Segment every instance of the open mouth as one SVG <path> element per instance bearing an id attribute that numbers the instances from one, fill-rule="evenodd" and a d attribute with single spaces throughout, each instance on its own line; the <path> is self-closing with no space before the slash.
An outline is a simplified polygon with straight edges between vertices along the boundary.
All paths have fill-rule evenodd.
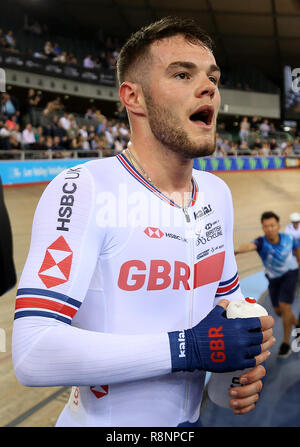
<path id="1" fill-rule="evenodd" d="M 200 108 L 191 115 L 190 116 L 190 120 L 196 123 L 201 123 L 209 127 L 212 123 L 213 115 L 213 108 L 210 106 L 203 106 Z"/>

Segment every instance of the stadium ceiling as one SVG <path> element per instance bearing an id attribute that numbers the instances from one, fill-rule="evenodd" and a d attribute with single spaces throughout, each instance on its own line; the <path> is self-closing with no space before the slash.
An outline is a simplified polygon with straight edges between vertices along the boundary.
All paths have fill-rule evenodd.
<path id="1" fill-rule="evenodd" d="M 245 64 L 250 64 L 257 67 L 270 77 L 278 81 L 282 76 L 282 69 L 285 64 L 300 68 L 300 0 L 253 0 L 249 1 L 235 0 L 19 0 L 27 9 L 30 3 L 32 10 L 46 11 L 48 17 L 61 13 L 64 21 L 72 21 L 73 25 L 83 29 L 88 29 L 92 32 L 102 29 L 105 34 L 124 38 L 142 26 L 167 15 L 174 15 L 195 18 L 205 30 L 211 34 L 216 43 L 216 56 L 219 64 L 228 67 Z"/>

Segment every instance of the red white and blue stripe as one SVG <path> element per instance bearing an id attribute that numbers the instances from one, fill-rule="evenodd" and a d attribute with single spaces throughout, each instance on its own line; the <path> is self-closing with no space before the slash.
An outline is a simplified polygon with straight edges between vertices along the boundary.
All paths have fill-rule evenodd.
<path id="1" fill-rule="evenodd" d="M 230 279 L 226 281 L 220 282 L 215 296 L 218 297 L 224 297 L 233 293 L 240 287 L 239 283 L 239 279 L 238 272 L 236 272 L 236 274 Z"/>
<path id="2" fill-rule="evenodd" d="M 181 207 L 162 193 L 154 186 L 145 179 L 134 167 L 128 160 L 124 155 L 120 154 L 116 156 L 119 161 L 131 175 L 150 191 L 155 194 L 161 199 L 173 206 L 180 208 Z M 192 177 L 192 184 L 193 186 L 191 200 L 189 206 L 193 206 L 196 202 L 198 191 L 198 187 L 195 180 Z"/>
<path id="3" fill-rule="evenodd" d="M 68 324 L 71 324 L 73 318 L 80 306 L 81 302 L 60 293 L 49 291 L 43 289 L 27 288 L 22 288 L 17 291 L 15 314 L 15 319 L 30 316 L 39 316 L 53 318 Z"/>

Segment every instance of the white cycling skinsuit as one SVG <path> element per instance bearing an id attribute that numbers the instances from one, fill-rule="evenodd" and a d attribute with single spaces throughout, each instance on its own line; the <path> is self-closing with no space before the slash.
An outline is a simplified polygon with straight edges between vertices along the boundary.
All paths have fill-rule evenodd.
<path id="1" fill-rule="evenodd" d="M 70 399 L 58 419 L 57 426 L 175 426 L 186 421 L 195 422 L 198 418 L 205 376 L 205 371 L 172 373 L 168 332 L 190 328 L 203 319 L 221 299 L 242 299 L 233 247 L 233 212 L 231 194 L 226 184 L 211 173 L 193 170 L 193 189 L 190 205 L 185 209 L 178 206 L 144 179 L 128 161 L 124 154 L 112 157 L 88 162 L 62 172 L 47 186 L 37 207 L 34 219 L 30 249 L 18 288 L 12 346 L 14 368 L 18 380 L 26 386 L 73 386 Z"/>

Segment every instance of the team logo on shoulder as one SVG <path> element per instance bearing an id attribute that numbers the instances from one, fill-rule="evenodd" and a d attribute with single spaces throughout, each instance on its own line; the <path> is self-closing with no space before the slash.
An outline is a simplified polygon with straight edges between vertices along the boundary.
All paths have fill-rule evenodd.
<path id="1" fill-rule="evenodd" d="M 145 234 L 151 238 L 162 238 L 164 235 L 164 233 L 158 228 L 151 227 L 147 227 L 144 231 Z"/>
<path id="2" fill-rule="evenodd" d="M 97 399 L 101 398 L 107 395 L 108 393 L 108 385 L 104 385 L 100 386 L 91 386 L 90 388 L 91 392 L 95 395 Z"/>
<path id="3" fill-rule="evenodd" d="M 70 273 L 73 255 L 73 252 L 62 235 L 53 243 L 46 249 L 46 253 L 41 267 L 38 273 L 39 277 L 47 288 L 50 288 L 64 283 L 68 281 Z"/>

